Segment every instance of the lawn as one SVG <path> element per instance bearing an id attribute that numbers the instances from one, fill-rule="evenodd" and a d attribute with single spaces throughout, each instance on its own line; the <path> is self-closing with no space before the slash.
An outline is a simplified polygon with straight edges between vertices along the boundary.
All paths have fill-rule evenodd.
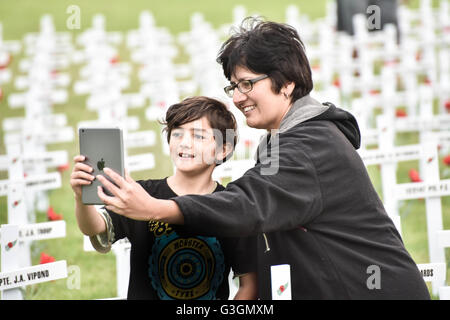
<path id="1" fill-rule="evenodd" d="M 0 1 L 0 20 L 3 24 L 4 39 L 21 40 L 26 33 L 39 31 L 39 18 L 44 14 L 51 14 L 57 31 L 66 31 L 72 34 L 73 39 L 91 25 L 92 16 L 99 12 L 106 16 L 106 30 L 125 32 L 137 28 L 139 13 L 143 10 L 152 11 L 157 26 L 166 27 L 175 36 L 181 32 L 189 30 L 191 13 L 200 12 L 216 28 L 231 21 L 233 7 L 243 1 L 170 0 L 162 1 L 133 1 L 128 4 L 122 1 L 100 0 L 94 1 L 52 0 L 18 0 L 13 2 L 7 1 Z M 107 298 L 116 296 L 115 256 L 112 252 L 105 255 L 83 251 L 83 240 L 75 219 L 73 194 L 69 184 L 71 168 L 63 173 L 62 178 L 63 184 L 61 188 L 50 192 L 50 203 L 57 213 L 63 214 L 67 227 L 67 234 L 66 238 L 35 242 L 32 248 L 32 256 L 33 264 L 38 264 L 40 253 L 45 252 L 53 256 L 57 260 L 67 260 L 68 266 L 75 266 L 80 269 L 81 288 L 69 288 L 67 279 L 59 280 L 27 287 L 25 299 L 92 299 Z M 401 214 L 404 243 L 417 263 L 428 263 L 428 250 L 424 201 L 417 200 L 402 203 Z M 325 0 L 308 1 L 304 0 L 256 1 L 258 0 L 245 1 L 245 6 L 249 13 L 257 13 L 276 21 L 284 21 L 286 7 L 294 2 L 299 6 L 301 13 L 308 14 L 312 19 L 325 15 Z M 72 84 L 79 78 L 80 65 L 71 65 L 69 69 L 64 71 L 71 75 L 71 83 L 68 89 L 69 98 L 66 104 L 54 106 L 53 113 L 66 113 L 69 124 L 75 131 L 78 121 L 96 119 L 96 113 L 86 110 L 86 96 L 74 95 Z M 162 153 L 161 142 L 158 138 L 155 147 L 133 150 L 133 153 L 154 152 L 156 163 L 156 169 L 133 173 L 133 179 L 158 178 L 170 175 L 172 171 L 170 160 Z M 13 85 L 14 77 L 12 82 L 1 86 L 5 96 L 0 102 L 0 123 L 4 118 L 24 116 L 24 109 L 10 109 L 7 103 L 8 94 L 17 92 Z M 66 21 L 70 15 L 66 9 L 71 5 L 79 5 L 81 16 L 81 30 L 67 30 Z M 139 116 L 141 126 L 139 130 L 160 130 L 160 126 L 145 119 L 145 108 L 130 110 L 129 115 Z M 73 142 L 49 145 L 47 150 L 67 150 L 71 160 L 78 152 L 78 141 L 76 137 Z M 418 163 L 400 163 L 398 171 L 398 182 L 408 182 L 408 170 L 412 167 L 418 167 Z M 443 198 L 444 228 L 450 230 L 450 198 Z M 379 169 L 372 165 L 368 170 L 375 186 L 381 195 Z M 124 92 L 136 92 L 139 88 L 136 74 L 139 66 L 133 65 L 130 88 Z M 0 197 L 0 224 L 6 223 L 6 197 Z M 123 42 L 118 48 L 121 61 L 130 61 L 130 53 Z M 416 143 L 416 136 L 398 136 L 397 144 Z M 13 57 L 12 66 L 14 76 L 18 74 L 18 64 L 23 56 L 23 52 Z M 6 153 L 3 143 L 4 132 L 0 129 L 0 156 Z M 36 221 L 42 222 L 47 220 L 46 212 L 36 212 Z M 187 58 L 182 52 L 176 59 L 177 62 L 186 62 Z M 0 180 L 7 178 L 7 172 L 0 172 Z M 417 6 L 418 1 L 410 1 L 410 5 Z M 440 178 L 450 178 L 445 176 L 444 167 Z M 450 256 L 447 251 L 447 263 Z"/>

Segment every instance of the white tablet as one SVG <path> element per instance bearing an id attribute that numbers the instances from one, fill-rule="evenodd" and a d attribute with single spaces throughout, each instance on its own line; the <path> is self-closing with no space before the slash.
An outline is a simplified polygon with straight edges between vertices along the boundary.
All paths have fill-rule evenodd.
<path id="1" fill-rule="evenodd" d="M 84 155 L 86 159 L 83 161 L 95 170 L 91 173 L 95 176 L 101 174 L 111 181 L 111 180 L 103 171 L 103 167 L 108 167 L 124 177 L 124 160 L 123 139 L 122 130 L 119 128 L 79 128 L 80 155 Z M 113 195 L 96 179 L 90 185 L 82 186 L 82 200 L 83 204 L 94 205 L 101 205 L 103 203 L 97 194 L 97 187 L 102 186 L 105 193 L 111 196 Z"/>

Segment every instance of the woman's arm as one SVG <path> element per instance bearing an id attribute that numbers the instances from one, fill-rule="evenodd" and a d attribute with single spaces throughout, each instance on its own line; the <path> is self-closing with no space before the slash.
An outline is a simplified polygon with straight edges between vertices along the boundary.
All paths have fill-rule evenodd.
<path id="1" fill-rule="evenodd" d="M 96 177 L 114 196 L 109 196 L 104 193 L 101 187 L 98 187 L 98 196 L 105 204 L 106 209 L 131 219 L 144 221 L 155 220 L 161 221 L 172 224 L 184 224 L 184 218 L 182 213 L 177 204 L 173 201 L 154 198 L 147 193 L 140 184 L 136 182 L 125 172 L 125 179 L 109 168 L 104 168 L 104 172 L 117 184 L 115 185 L 100 174 Z"/>
<path id="2" fill-rule="evenodd" d="M 124 178 L 105 167 L 104 172 L 111 178 L 117 186 L 101 176 L 96 177 L 115 197 L 110 197 L 104 194 L 100 187 L 98 191 L 99 198 L 105 203 L 107 209 L 132 219 L 145 221 L 156 220 L 174 224 L 184 224 L 193 233 L 211 236 L 236 237 L 253 235 L 263 232 L 285 229 L 291 229 L 307 223 L 316 217 L 322 210 L 321 190 L 315 168 L 304 147 L 299 140 L 294 132 L 280 140 L 275 153 L 276 171 L 266 170 L 266 164 L 271 162 L 264 159 L 254 167 L 250 169 L 240 178 L 228 184 L 224 191 L 206 195 L 188 195 L 166 200 L 156 199 L 152 197 L 128 175 Z"/>

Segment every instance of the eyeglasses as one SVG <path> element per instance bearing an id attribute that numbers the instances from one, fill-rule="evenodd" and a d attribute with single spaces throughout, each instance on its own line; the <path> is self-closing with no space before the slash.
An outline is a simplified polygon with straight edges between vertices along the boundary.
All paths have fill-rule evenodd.
<path id="1" fill-rule="evenodd" d="M 244 94 L 250 92 L 253 88 L 253 84 L 259 81 L 269 77 L 268 75 L 263 75 L 256 78 L 248 80 L 242 80 L 237 83 L 235 83 L 225 87 L 224 90 L 228 97 L 233 97 L 235 87 L 236 88 L 237 87 L 240 92 Z"/>

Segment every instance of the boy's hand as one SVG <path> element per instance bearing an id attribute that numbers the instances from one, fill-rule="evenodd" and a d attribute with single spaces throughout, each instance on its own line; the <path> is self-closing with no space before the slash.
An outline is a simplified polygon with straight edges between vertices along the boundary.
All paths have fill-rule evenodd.
<path id="1" fill-rule="evenodd" d="M 73 170 L 71 174 L 70 181 L 71 186 L 77 198 L 81 198 L 82 192 L 82 185 L 90 185 L 95 178 L 91 173 L 95 170 L 89 165 L 83 163 L 86 157 L 82 155 L 78 155 L 73 158 L 75 164 L 74 165 Z"/>
<path id="2" fill-rule="evenodd" d="M 101 187 L 98 187 L 98 196 L 105 204 L 107 209 L 124 216 L 137 220 L 150 220 L 149 211 L 153 198 L 143 189 L 141 185 L 134 181 L 129 175 L 127 171 L 125 171 L 125 179 L 109 168 L 104 168 L 104 172 L 114 181 L 115 185 L 103 176 L 99 175 L 96 178 L 115 196 L 113 197 L 109 196 L 104 193 Z"/>

